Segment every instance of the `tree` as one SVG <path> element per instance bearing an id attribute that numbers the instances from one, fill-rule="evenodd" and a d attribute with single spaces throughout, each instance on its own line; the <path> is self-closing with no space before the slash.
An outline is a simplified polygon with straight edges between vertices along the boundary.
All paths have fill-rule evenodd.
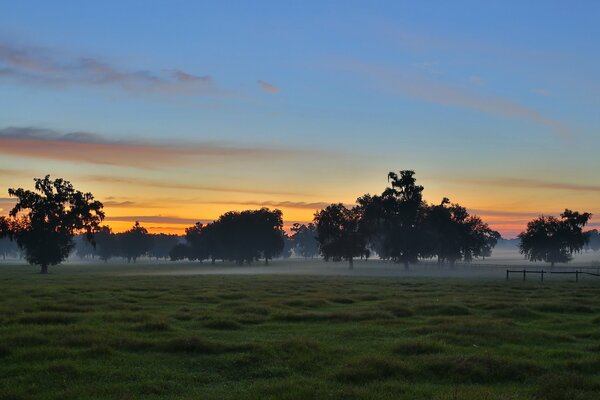
<path id="1" fill-rule="evenodd" d="M 593 230 L 588 231 L 589 236 L 589 240 L 588 244 L 590 249 L 596 252 L 600 249 L 600 234 L 597 229 L 593 229 Z"/>
<path id="2" fill-rule="evenodd" d="M 93 243 L 93 234 L 98 230 L 100 222 L 104 219 L 103 204 L 95 199 L 91 193 L 83 193 L 74 189 L 71 183 L 59 178 L 52 181 L 48 175 L 43 178 L 35 178 L 35 191 L 26 190 L 22 188 L 8 190 L 9 196 L 17 198 L 17 203 L 9 213 L 9 217 L 3 217 L 0 223 L 0 235 L 6 235 L 15 240 L 19 247 L 23 250 L 25 259 L 31 264 L 40 266 L 40 272 L 46 275 L 49 266 L 57 265 L 67 258 L 73 247 L 73 237 L 79 233 L 83 233 L 86 240 Z"/>
<path id="3" fill-rule="evenodd" d="M 205 259 L 209 258 L 210 254 L 210 228 L 206 225 L 198 222 L 193 226 L 185 229 L 185 237 L 188 247 L 186 258 L 193 260 L 198 260 L 201 262 Z M 181 246 L 177 254 L 183 254 Z"/>
<path id="4" fill-rule="evenodd" d="M 172 248 L 179 242 L 179 238 L 177 235 L 160 233 L 158 234 L 152 235 L 152 246 L 149 252 L 149 256 L 158 259 L 165 259 L 169 258 L 169 253 Z"/>
<path id="5" fill-rule="evenodd" d="M 285 233 L 283 230 L 283 219 L 282 212 L 277 209 L 272 211 L 267 208 L 263 208 L 251 212 L 252 224 L 253 230 L 255 231 L 252 237 L 256 247 L 263 257 L 265 261 L 265 265 L 268 265 L 268 261 L 274 257 L 278 256 L 282 251 L 284 247 L 284 241 Z"/>
<path id="6" fill-rule="evenodd" d="M 469 262 L 474 258 L 483 257 L 489 257 L 493 248 L 500 237 L 499 233 L 493 230 L 477 216 L 470 216 L 466 209 L 458 204 L 453 204 L 445 197 L 439 205 L 429 206 L 427 212 L 425 220 L 425 227 L 427 238 L 426 252 L 430 256 L 437 256 L 439 262 L 448 261 L 452 266 L 457 261 L 461 260 Z"/>
<path id="7" fill-rule="evenodd" d="M 291 237 L 294 250 L 299 256 L 306 258 L 311 258 L 317 256 L 319 252 L 319 244 L 317 240 L 317 231 L 314 223 L 304 224 L 294 223 L 291 229 L 293 233 Z"/>
<path id="8" fill-rule="evenodd" d="M 576 212 L 566 209 L 558 218 L 551 216 L 541 216 L 529 222 L 526 231 L 520 233 L 518 237 L 521 241 L 520 246 L 520 252 L 531 261 L 540 261 L 549 262 L 552 268 L 556 262 L 560 262 L 564 263 L 572 260 L 572 255 L 577 252 L 580 252 L 587 243 L 589 239 L 589 233 L 583 232 L 583 228 L 587 223 L 591 217 L 591 213 L 582 213 Z"/>
<path id="9" fill-rule="evenodd" d="M 187 245 L 182 243 L 178 243 L 170 250 L 169 255 L 171 261 L 176 261 L 183 260 L 187 258 L 189 259 L 190 257 L 189 253 L 191 248 Z"/>
<path id="10" fill-rule="evenodd" d="M 96 253 L 100 259 L 107 263 L 110 258 L 119 254 L 117 238 L 109 226 L 102 226 L 99 230 L 95 235 L 96 249 Z"/>
<path id="11" fill-rule="evenodd" d="M 421 256 L 425 255 L 427 243 L 425 237 L 424 226 L 423 222 L 426 210 L 425 204 L 422 198 L 423 186 L 417 185 L 413 170 L 402 170 L 399 175 L 393 172 L 388 173 L 388 179 L 391 183 L 391 187 L 386 188 L 380 196 L 365 195 L 357 200 L 364 216 L 364 225 L 370 242 L 381 258 L 388 259 L 404 264 L 407 270 L 410 263 L 416 263 Z"/>
<path id="12" fill-rule="evenodd" d="M 322 254 L 326 260 L 333 259 L 344 259 L 348 261 L 350 270 L 353 268 L 353 258 L 362 256 L 366 254 L 367 237 L 362 225 L 362 214 L 359 207 L 354 207 L 350 209 L 346 208 L 342 203 L 337 204 L 332 204 L 315 214 L 314 221 L 316 227 L 317 239 Z"/>
<path id="13" fill-rule="evenodd" d="M 149 235 L 147 230 L 136 221 L 133 227 L 129 230 L 118 235 L 119 239 L 119 246 L 122 254 L 130 263 L 133 259 L 134 264 L 139 257 L 147 254 L 152 247 L 152 236 Z"/>
<path id="14" fill-rule="evenodd" d="M 19 249 L 17 244 L 8 237 L 2 237 L 2 229 L 0 226 L 0 255 L 4 261 L 8 257 L 17 257 L 19 253 Z"/>

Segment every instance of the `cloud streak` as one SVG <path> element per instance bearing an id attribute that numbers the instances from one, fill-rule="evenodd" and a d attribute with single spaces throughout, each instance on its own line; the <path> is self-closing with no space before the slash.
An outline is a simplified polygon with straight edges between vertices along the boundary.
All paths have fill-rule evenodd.
<path id="1" fill-rule="evenodd" d="M 63 133 L 49 129 L 25 127 L 9 127 L 0 130 L 0 154 L 23 157 L 83 163 L 151 168 L 158 165 L 173 164 L 183 164 L 208 158 L 257 159 L 282 158 L 306 154 L 308 151 L 285 149 L 229 146 L 212 142 L 202 143 L 176 143 L 172 141 L 168 143 L 145 141 L 127 141 L 110 139 L 94 133 L 81 132 Z"/>
<path id="2" fill-rule="evenodd" d="M 88 175 L 81 178 L 88 181 L 98 183 L 105 183 L 113 185 L 118 184 L 130 187 L 146 187 L 164 189 L 199 191 L 217 192 L 226 193 L 260 194 L 265 195 L 301 195 L 306 196 L 305 194 L 298 192 L 280 191 L 276 191 L 239 187 L 211 185 L 202 185 L 190 183 L 184 183 L 173 181 L 167 181 L 153 180 L 138 178 L 129 178 L 112 176 Z"/>
<path id="3" fill-rule="evenodd" d="M 48 48 L 18 45 L 4 41 L 0 41 L 0 80 L 28 84 L 37 84 L 62 87 L 75 85 L 82 86 L 105 86 L 117 88 L 128 92 L 206 95 L 214 95 L 220 92 L 215 86 L 211 77 L 204 75 L 196 75 L 177 69 L 161 71 L 137 70 L 126 70 L 96 58 L 88 57 L 69 57 L 60 52 Z"/>
<path id="4" fill-rule="evenodd" d="M 452 181 L 460 183 L 464 183 L 478 185 L 512 187 L 536 189 L 546 189 L 561 190 L 581 192 L 592 192 L 596 193 L 600 192 L 600 185 L 582 184 L 573 183 L 555 182 L 541 180 L 521 178 L 483 178 L 481 179 L 448 179 L 445 181 Z"/>
<path id="5" fill-rule="evenodd" d="M 341 69 L 360 74 L 375 82 L 385 91 L 413 98 L 432 103 L 455 107 L 465 108 L 493 115 L 525 120 L 551 128 L 562 136 L 569 136 L 569 128 L 562 122 L 546 116 L 531 108 L 508 99 L 497 96 L 485 96 L 469 90 L 453 86 L 437 81 L 426 79 L 420 76 L 377 65 L 355 62 L 348 62 L 338 65 Z"/>
<path id="6" fill-rule="evenodd" d="M 273 94 L 276 94 L 280 92 L 280 88 L 276 86 L 262 80 L 257 80 L 257 84 L 262 91 Z"/>

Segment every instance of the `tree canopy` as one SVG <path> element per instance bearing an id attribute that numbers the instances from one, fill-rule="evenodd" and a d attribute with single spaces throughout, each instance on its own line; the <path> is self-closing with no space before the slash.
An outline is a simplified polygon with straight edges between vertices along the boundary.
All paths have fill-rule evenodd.
<path id="1" fill-rule="evenodd" d="M 91 193 L 83 193 L 74 189 L 73 185 L 69 182 L 60 178 L 53 180 L 48 175 L 43 178 L 34 179 L 36 189 L 32 191 L 21 188 L 8 190 L 9 196 L 17 198 L 17 202 L 7 217 L 2 217 L 0 224 L 0 233 L 13 239 L 23 251 L 25 259 L 31 264 L 39 265 L 42 273 L 47 273 L 49 266 L 58 264 L 67 258 L 73 247 L 73 238 L 75 234 L 82 233 L 87 241 L 93 242 L 93 235 L 99 228 L 101 222 L 104 218 L 103 204 L 95 199 Z"/>
<path id="2" fill-rule="evenodd" d="M 316 225 L 317 239 L 319 243 L 321 253 L 326 260 L 333 259 L 343 259 L 348 261 L 350 268 L 353 268 L 353 258 L 362 256 L 367 253 L 367 235 L 362 223 L 362 214 L 359 207 L 347 208 L 339 202 L 338 204 L 332 204 L 315 214 L 314 220 Z"/>
<path id="3" fill-rule="evenodd" d="M 581 251 L 588 242 L 590 234 L 582 231 L 591 217 L 590 213 L 581 213 L 566 209 L 559 218 L 552 216 L 541 216 L 529 222 L 525 231 L 520 233 L 519 237 L 521 241 L 519 250 L 527 258 L 531 261 L 541 261 L 550 263 L 552 267 L 556 263 L 563 263 L 571 261 L 574 253 Z"/>

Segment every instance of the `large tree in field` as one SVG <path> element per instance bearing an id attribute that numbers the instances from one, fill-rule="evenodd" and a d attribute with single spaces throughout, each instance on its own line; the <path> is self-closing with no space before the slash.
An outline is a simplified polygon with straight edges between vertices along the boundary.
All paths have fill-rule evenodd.
<path id="1" fill-rule="evenodd" d="M 364 215 L 365 225 L 373 248 L 377 251 L 381 258 L 388 259 L 404 264 L 407 269 L 410 263 L 416 263 L 421 256 L 426 252 L 426 242 L 423 222 L 425 215 L 426 208 L 422 197 L 423 187 L 417 184 L 414 175 L 414 171 L 402 170 L 399 175 L 393 172 L 388 173 L 388 179 L 391 183 L 391 187 L 386 188 L 382 194 L 373 196 L 366 195 L 356 200 Z"/>
<path id="2" fill-rule="evenodd" d="M 9 213 L 9 217 L 2 217 L 0 223 L 0 235 L 8 236 L 14 240 L 22 250 L 25 258 L 30 264 L 39 265 L 42 274 L 47 274 L 49 266 L 57 265 L 67 258 L 73 247 L 73 238 L 77 233 L 82 233 L 87 241 L 93 241 L 93 237 L 104 217 L 103 204 L 95 199 L 91 193 L 83 193 L 74 189 L 71 183 L 59 178 L 53 181 L 48 174 L 45 178 L 34 179 L 35 183 L 35 192 L 21 188 L 8 190 L 9 196 L 17 198 L 17 203 Z"/>
<path id="3" fill-rule="evenodd" d="M 580 213 L 566 209 L 558 218 L 551 216 L 542 216 L 531 221 L 527 225 L 527 229 L 519 234 L 520 244 L 520 252 L 526 256 L 530 261 L 542 261 L 550 263 L 552 268 L 556 263 L 563 263 L 571 261 L 573 254 L 582 250 L 589 240 L 589 233 L 583 232 L 583 228 L 587 223 L 591 217 L 590 213 Z"/>
<path id="4" fill-rule="evenodd" d="M 367 253 L 367 236 L 363 226 L 361 209 L 357 206 L 350 209 L 346 208 L 342 203 L 329 205 L 327 208 L 316 213 L 314 218 L 314 222 L 316 226 L 317 240 L 322 254 L 326 260 L 333 259 L 344 259 L 348 261 L 350 270 L 353 268 L 353 258 L 362 256 Z"/>

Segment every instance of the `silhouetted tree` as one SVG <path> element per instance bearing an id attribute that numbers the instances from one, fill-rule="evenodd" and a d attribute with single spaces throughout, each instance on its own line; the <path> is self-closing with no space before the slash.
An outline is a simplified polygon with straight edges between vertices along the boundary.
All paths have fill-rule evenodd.
<path id="1" fill-rule="evenodd" d="M 588 244 L 589 248 L 595 252 L 597 252 L 600 248 L 600 234 L 597 229 L 593 229 L 588 232 L 589 236 L 589 239 Z"/>
<path id="2" fill-rule="evenodd" d="M 17 203 L 10 212 L 8 218 L 4 217 L 0 223 L 0 231 L 14 240 L 23 251 L 25 258 L 30 264 L 39 265 L 43 274 L 47 274 L 49 266 L 58 264 L 67 258 L 73 247 L 73 236 L 78 233 L 84 233 L 87 240 L 92 242 L 94 232 L 97 231 L 104 216 L 102 203 L 94 199 L 92 193 L 83 193 L 74 189 L 71 183 L 59 178 L 53 181 L 48 174 L 45 178 L 35 179 L 35 191 L 26 190 L 21 188 L 8 190 L 9 196 L 17 198 Z"/>
<path id="3" fill-rule="evenodd" d="M 439 262 L 448 261 L 452 266 L 457 261 L 462 260 L 468 262 L 477 257 L 489 257 L 493 248 L 500 237 L 499 233 L 493 230 L 477 216 L 471 216 L 464 207 L 457 204 L 450 204 L 448 199 L 444 198 L 440 205 L 429 206 L 425 220 L 425 228 L 427 236 L 427 253 L 431 256 L 437 256 Z"/>
<path id="4" fill-rule="evenodd" d="M 182 243 L 178 243 L 170 250 L 169 254 L 171 261 L 175 261 L 187 259 L 190 259 L 190 254 L 189 256 L 190 248 L 188 245 Z"/>
<path id="5" fill-rule="evenodd" d="M 233 211 L 225 213 L 212 223 L 205 225 L 198 223 L 191 227 L 186 229 L 187 258 L 195 260 L 211 259 L 213 263 L 218 259 L 233 261 L 240 265 L 245 262 L 249 264 L 260 258 L 264 258 L 266 263 L 272 258 L 280 254 L 284 246 L 284 236 L 282 214 L 280 210 L 270 210 L 265 207 L 259 210 Z"/>
<path id="6" fill-rule="evenodd" d="M 304 224 L 294 223 L 291 229 L 293 233 L 291 237 L 293 244 L 293 248 L 297 255 L 306 258 L 311 258 L 317 256 L 319 253 L 319 244 L 317 240 L 317 231 L 314 223 Z"/>
<path id="7" fill-rule="evenodd" d="M 283 219 L 281 210 L 270 210 L 266 208 L 262 208 L 258 210 L 250 212 L 253 233 L 252 238 L 255 245 L 267 264 L 269 260 L 281 254 L 284 247 L 284 241 L 285 233 L 283 230 Z"/>
<path id="8" fill-rule="evenodd" d="M 552 268 L 556 262 L 569 262 L 572 258 L 573 253 L 579 252 L 587 244 L 589 237 L 589 233 L 581 231 L 591 217 L 591 213 L 582 213 L 576 212 L 566 209 L 558 218 L 551 216 L 542 216 L 531 221 L 527 225 L 526 231 L 520 233 L 519 237 L 521 241 L 520 248 L 520 252 L 526 256 L 530 261 L 540 261 L 549 262 Z"/>
<path id="9" fill-rule="evenodd" d="M 96 247 L 95 251 L 99 258 L 105 262 L 107 262 L 111 258 L 119 255 L 119 250 L 118 241 L 116 235 L 114 234 L 109 226 L 102 226 L 96 234 L 95 232 L 94 238 L 96 243 Z"/>
<path id="10" fill-rule="evenodd" d="M 421 256 L 425 255 L 427 248 L 426 238 L 423 221 L 425 217 L 426 206 L 422 198 L 423 187 L 415 184 L 414 171 L 402 170 L 399 175 L 393 172 L 388 173 L 388 179 L 391 183 L 391 187 L 386 188 L 381 196 L 375 196 L 365 195 L 357 200 L 364 216 L 364 225 L 373 248 L 377 251 L 381 258 L 388 259 L 404 264 L 408 270 L 410 263 L 416 263 Z"/>
<path id="11" fill-rule="evenodd" d="M 130 262 L 136 262 L 139 257 L 147 254 L 152 247 L 152 236 L 147 233 L 149 232 L 136 221 L 133 227 L 128 231 L 118 234 L 119 245 L 122 256 L 126 258 Z"/>
<path id="12" fill-rule="evenodd" d="M 185 238 L 188 245 L 187 254 L 187 258 L 191 260 L 197 260 L 201 262 L 205 259 L 209 258 L 211 249 L 210 248 L 210 228 L 206 225 L 198 222 L 193 226 L 185 229 Z"/>
<path id="13" fill-rule="evenodd" d="M 351 209 L 346 208 L 342 203 L 329 205 L 327 208 L 316 213 L 314 219 L 320 251 L 326 260 L 333 259 L 344 259 L 348 261 L 350 270 L 353 268 L 353 258 L 362 256 L 366 253 L 367 237 L 362 225 L 362 215 L 359 207 L 355 207 Z"/>

